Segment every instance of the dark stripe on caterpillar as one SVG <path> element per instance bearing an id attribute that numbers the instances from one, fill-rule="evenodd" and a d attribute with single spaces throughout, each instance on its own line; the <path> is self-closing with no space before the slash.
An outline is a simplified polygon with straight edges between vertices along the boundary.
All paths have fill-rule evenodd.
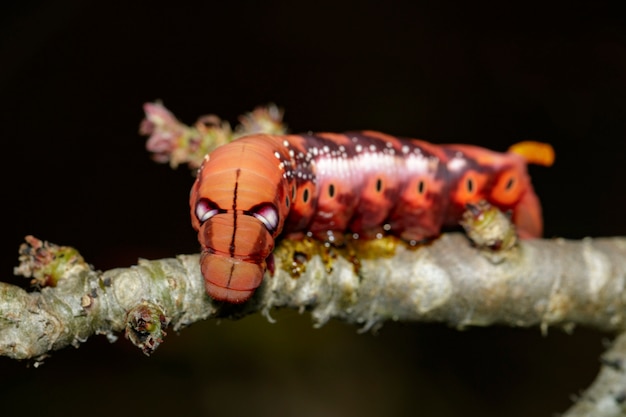
<path id="1" fill-rule="evenodd" d="M 262 281 L 267 258 L 273 249 L 275 239 L 280 236 L 306 233 L 318 239 L 339 244 L 346 232 L 366 239 L 392 234 L 412 243 L 436 237 L 445 226 L 457 225 L 466 206 L 484 200 L 503 210 L 510 210 L 521 237 L 539 237 L 542 232 L 541 209 L 526 170 L 527 162 L 542 162 L 532 152 L 548 152 L 549 144 L 516 144 L 513 152 L 500 153 L 469 145 L 436 145 L 416 139 L 402 139 L 378 132 L 364 131 L 341 134 L 325 133 L 281 136 L 253 135 L 238 139 L 213 151 L 200 168 L 190 196 L 192 222 L 202 246 L 202 268 L 208 292 L 214 299 L 237 303 L 247 300 Z M 224 244 L 223 233 L 228 233 L 231 245 Z M 234 175 L 235 186 L 228 189 Z M 231 202 L 231 210 L 221 209 Z"/>
<path id="2" fill-rule="evenodd" d="M 236 171 L 234 188 L 233 195 L 232 209 L 233 217 L 233 228 L 230 246 L 229 247 L 229 252 L 231 257 L 234 257 L 235 251 L 235 234 L 237 231 L 237 195 L 239 182 L 239 178 L 241 170 L 237 169 Z"/>

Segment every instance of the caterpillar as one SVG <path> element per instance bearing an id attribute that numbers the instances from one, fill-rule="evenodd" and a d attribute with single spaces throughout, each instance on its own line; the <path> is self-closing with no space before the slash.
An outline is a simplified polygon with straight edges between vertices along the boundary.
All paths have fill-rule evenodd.
<path id="1" fill-rule="evenodd" d="M 527 163 L 550 165 L 554 156 L 550 145 L 536 142 L 522 142 L 501 153 L 470 145 L 435 145 L 422 140 L 401 138 L 374 131 L 340 133 L 324 133 L 293 135 L 258 134 L 242 137 L 218 148 L 204 158 L 190 193 L 191 220 L 202 248 L 201 267 L 207 293 L 215 300 L 236 303 L 247 301 L 262 282 L 267 260 L 278 237 L 303 233 L 332 244 L 340 244 L 346 233 L 369 239 L 390 234 L 412 243 L 436 237 L 444 227 L 458 224 L 467 205 L 483 201 L 510 212 L 520 238 L 541 237 L 543 225 L 540 202 L 533 189 L 527 170 Z"/>

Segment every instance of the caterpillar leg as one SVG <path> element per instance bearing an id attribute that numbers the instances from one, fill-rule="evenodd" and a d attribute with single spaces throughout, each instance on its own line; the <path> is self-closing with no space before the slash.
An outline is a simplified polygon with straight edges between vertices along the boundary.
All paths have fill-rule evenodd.
<path id="1" fill-rule="evenodd" d="M 512 220 L 515 224 L 518 236 L 522 239 L 540 238 L 543 234 L 543 225 L 541 205 L 539 199 L 530 185 L 529 188 L 514 209 Z"/>

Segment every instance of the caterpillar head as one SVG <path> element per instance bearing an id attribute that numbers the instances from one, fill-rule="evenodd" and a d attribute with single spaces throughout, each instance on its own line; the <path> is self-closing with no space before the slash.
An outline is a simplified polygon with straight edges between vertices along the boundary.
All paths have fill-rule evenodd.
<path id="1" fill-rule="evenodd" d="M 215 300 L 238 303 L 248 300 L 262 282 L 266 267 L 266 259 L 274 249 L 274 239 L 281 232 L 288 208 L 284 206 L 287 185 L 282 180 L 282 173 L 277 169 L 276 158 L 263 158 L 256 141 L 251 143 L 240 140 L 217 149 L 204 161 L 191 191 L 190 204 L 192 224 L 197 231 L 202 250 L 201 267 L 207 293 Z"/>
<path id="2" fill-rule="evenodd" d="M 274 248 L 274 235 L 278 224 L 277 210 L 269 204 L 263 204 L 248 210 L 230 210 L 222 209 L 214 202 L 206 198 L 201 198 L 196 201 L 194 214 L 199 223 L 198 234 L 203 246 L 201 257 L 201 270 L 204 277 L 207 293 L 216 300 L 239 303 L 247 300 L 262 282 L 266 266 L 265 260 Z"/>

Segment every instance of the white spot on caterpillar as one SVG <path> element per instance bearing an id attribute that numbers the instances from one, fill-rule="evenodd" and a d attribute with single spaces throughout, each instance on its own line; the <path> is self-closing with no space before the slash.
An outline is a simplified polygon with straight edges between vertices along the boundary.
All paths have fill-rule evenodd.
<path id="1" fill-rule="evenodd" d="M 390 142 L 386 142 L 386 144 L 385 144 L 387 148 L 392 148 L 393 146 L 394 145 Z"/>
<path id="2" fill-rule="evenodd" d="M 274 151 L 274 156 L 278 159 L 280 159 L 281 158 L 280 153 L 276 151 L 275 153 Z"/>
<path id="3" fill-rule="evenodd" d="M 405 145 L 403 145 L 402 148 L 402 152 L 403 154 L 407 154 L 410 150 L 409 146 Z"/>
<path id="4" fill-rule="evenodd" d="M 286 140 L 284 140 L 283 143 L 284 147 L 289 147 L 290 145 L 288 141 Z"/>
<path id="5" fill-rule="evenodd" d="M 323 146 L 323 151 L 326 153 L 330 152 L 329 151 L 329 147 L 326 145 Z"/>
<path id="6" fill-rule="evenodd" d="M 383 225 L 383 230 L 388 231 L 392 230 L 391 229 L 391 225 L 387 223 Z"/>
<path id="7" fill-rule="evenodd" d="M 448 169 L 451 171 L 457 171 L 462 170 L 465 166 L 467 162 L 466 160 L 462 158 L 462 153 L 460 157 L 458 154 L 453 159 L 449 161 L 448 165 Z"/>
<path id="8" fill-rule="evenodd" d="M 375 152 L 376 150 L 376 146 L 373 144 L 372 143 L 369 147 L 370 151 Z"/>
<path id="9" fill-rule="evenodd" d="M 356 144 L 355 151 L 358 153 L 362 152 L 362 147 L 359 143 L 357 146 Z"/>

